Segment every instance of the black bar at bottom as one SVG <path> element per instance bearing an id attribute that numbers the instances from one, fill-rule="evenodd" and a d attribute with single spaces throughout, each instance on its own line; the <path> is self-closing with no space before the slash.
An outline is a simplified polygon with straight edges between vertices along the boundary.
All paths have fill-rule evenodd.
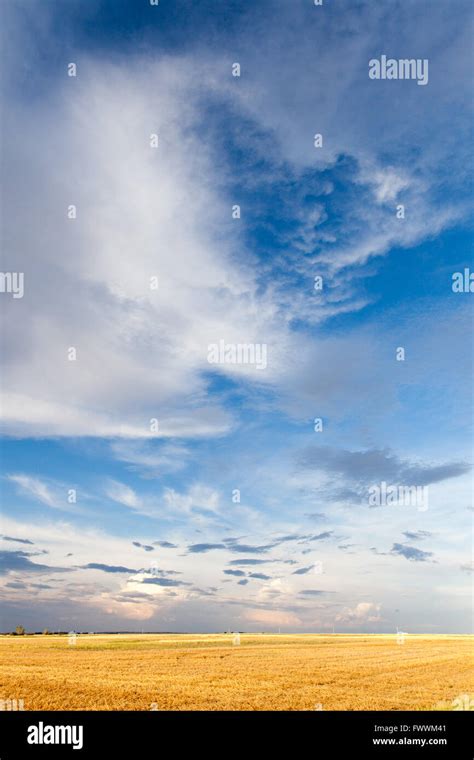
<path id="1" fill-rule="evenodd" d="M 307 755 L 312 758 L 327 756 L 330 751 L 338 757 L 365 756 L 393 757 L 399 755 L 418 758 L 447 757 L 461 760 L 473 758 L 472 713 L 459 711 L 387 712 L 158 712 L 48 712 L 0 712 L 0 760 L 16 760 L 23 757 L 95 757 L 138 758 L 146 753 L 171 756 L 192 752 L 225 759 L 229 756 L 254 756 L 257 752 L 267 759 L 270 752 L 291 751 L 291 758 Z"/>

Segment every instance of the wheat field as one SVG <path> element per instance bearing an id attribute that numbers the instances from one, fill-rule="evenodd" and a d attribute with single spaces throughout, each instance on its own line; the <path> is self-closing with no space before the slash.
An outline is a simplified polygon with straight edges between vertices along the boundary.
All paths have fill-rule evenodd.
<path id="1" fill-rule="evenodd" d="M 240 644 L 234 644 L 232 635 L 148 634 L 78 635 L 74 645 L 63 635 L 0 636 L 1 669 L 0 700 L 23 700 L 24 710 L 369 710 L 408 710 L 453 709 L 453 701 L 463 695 L 464 701 L 474 693 L 472 637 L 461 635 L 410 635 L 401 646 L 394 635 L 295 635 L 241 634 Z"/>

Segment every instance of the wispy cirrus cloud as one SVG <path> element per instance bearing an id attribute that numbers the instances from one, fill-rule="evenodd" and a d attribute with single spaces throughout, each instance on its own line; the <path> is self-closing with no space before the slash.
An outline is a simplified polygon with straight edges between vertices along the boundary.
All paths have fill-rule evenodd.
<path id="1" fill-rule="evenodd" d="M 184 444 L 176 443 L 168 443 L 164 441 L 151 441 L 120 440 L 111 442 L 111 450 L 116 459 L 127 464 L 131 470 L 135 470 L 147 477 L 158 477 L 164 474 L 178 472 L 187 466 L 191 453 L 189 449 Z"/>
<path id="2" fill-rule="evenodd" d="M 65 487 L 62 491 L 56 483 L 49 483 L 36 477 L 24 474 L 11 474 L 6 476 L 8 480 L 16 484 L 23 494 L 31 497 L 52 508 L 70 511 L 71 507 L 67 501 L 67 491 Z"/>
<path id="3" fill-rule="evenodd" d="M 143 503 L 140 498 L 132 488 L 116 480 L 110 480 L 106 488 L 106 496 L 114 501 L 132 509 L 139 509 Z"/>

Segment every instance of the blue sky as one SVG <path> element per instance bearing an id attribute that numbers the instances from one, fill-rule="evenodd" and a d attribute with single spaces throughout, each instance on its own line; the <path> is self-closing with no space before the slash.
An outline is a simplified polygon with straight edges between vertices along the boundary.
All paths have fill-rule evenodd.
<path id="1" fill-rule="evenodd" d="M 250 630 L 380 632 L 466 632 L 470 630 L 472 448 L 470 292 L 453 293 L 452 275 L 472 266 L 470 33 L 472 18 L 468 2 L 323 2 L 199 2 L 161 0 L 157 8 L 144 2 L 10 2 L 2 7 L 6 76 L 4 86 L 2 272 L 24 272 L 24 297 L 2 292 L 2 465 L 1 628 L 174 631 Z M 369 79 L 368 61 L 380 57 L 429 59 L 429 81 Z M 219 344 L 265 346 L 266 364 L 208 362 L 209 346 Z M 422 507 L 402 501 L 370 507 L 368 493 L 382 484 L 427 489 Z M 67 218 L 72 203 L 78 218 Z"/>

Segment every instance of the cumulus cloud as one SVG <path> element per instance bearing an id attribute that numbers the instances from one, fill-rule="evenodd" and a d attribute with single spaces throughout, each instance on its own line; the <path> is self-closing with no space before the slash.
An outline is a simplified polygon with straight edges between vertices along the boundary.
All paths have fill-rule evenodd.
<path id="1" fill-rule="evenodd" d="M 119 616 L 122 618 L 139 621 L 149 620 L 157 611 L 156 603 L 150 602 L 150 596 L 146 602 L 143 598 L 138 604 L 125 598 L 114 599 L 105 594 L 99 594 L 89 602 L 90 606 L 96 607 L 110 616 Z"/>
<path id="2" fill-rule="evenodd" d="M 271 628 L 282 627 L 300 626 L 302 623 L 301 619 L 294 613 L 275 610 L 257 609 L 246 611 L 243 616 L 246 621 Z"/>
<path id="3" fill-rule="evenodd" d="M 336 622 L 347 623 L 379 622 L 381 619 L 381 605 L 373 602 L 359 602 L 355 607 L 351 608 L 347 607 L 337 614 L 335 618 Z"/>

